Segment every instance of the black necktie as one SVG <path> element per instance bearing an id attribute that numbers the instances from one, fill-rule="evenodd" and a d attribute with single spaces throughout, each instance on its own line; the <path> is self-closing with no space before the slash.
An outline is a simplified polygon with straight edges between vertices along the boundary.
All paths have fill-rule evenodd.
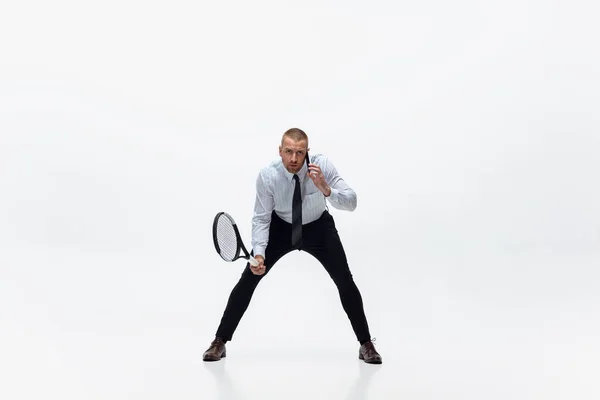
<path id="1" fill-rule="evenodd" d="M 299 179 L 295 173 L 294 177 L 295 183 L 295 187 L 293 195 L 292 210 L 292 247 L 296 249 L 300 248 L 302 244 L 302 212 L 301 193 Z"/>

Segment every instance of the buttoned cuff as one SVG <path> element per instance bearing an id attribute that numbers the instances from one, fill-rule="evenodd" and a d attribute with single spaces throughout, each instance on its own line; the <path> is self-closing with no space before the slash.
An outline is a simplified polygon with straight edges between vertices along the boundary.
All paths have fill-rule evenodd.
<path id="1" fill-rule="evenodd" d="M 339 192 L 337 189 L 330 187 L 330 194 L 327 198 L 331 200 L 332 201 L 337 202 L 339 199 Z"/>
<path id="2" fill-rule="evenodd" d="M 265 256 L 265 252 L 266 248 L 262 246 L 255 246 L 253 250 L 253 256 L 255 257 L 258 255 L 263 256 L 261 257 L 266 258 Z"/>

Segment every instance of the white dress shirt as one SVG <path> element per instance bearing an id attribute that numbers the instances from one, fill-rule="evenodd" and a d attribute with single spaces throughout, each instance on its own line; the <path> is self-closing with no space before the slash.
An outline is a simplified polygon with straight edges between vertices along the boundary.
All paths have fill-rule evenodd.
<path id="1" fill-rule="evenodd" d="M 256 180 L 256 195 L 254 211 L 252 221 L 252 244 L 254 255 L 265 256 L 265 252 L 268 242 L 272 210 L 286 222 L 291 223 L 292 215 L 292 200 L 295 184 L 292 173 L 288 172 L 283 165 L 282 160 L 278 159 L 261 169 Z M 327 183 L 331 189 L 331 194 L 327 197 L 319 190 L 307 175 L 307 167 L 305 161 L 298 175 L 300 181 L 302 202 L 302 223 L 306 224 L 317 220 L 327 208 L 327 199 L 336 209 L 352 211 L 357 207 L 357 196 L 354 190 L 343 180 L 330 160 L 322 154 L 310 155 L 310 162 L 319 166 Z"/>

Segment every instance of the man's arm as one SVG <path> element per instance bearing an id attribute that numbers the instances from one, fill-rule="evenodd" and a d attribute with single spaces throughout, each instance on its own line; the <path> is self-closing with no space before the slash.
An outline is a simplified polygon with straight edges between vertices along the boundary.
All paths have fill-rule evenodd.
<path id="1" fill-rule="evenodd" d="M 272 193 L 269 191 L 261 171 L 258 176 L 256 182 L 256 194 L 254 210 L 252 221 L 252 245 L 254 253 L 254 257 L 261 256 L 264 258 L 269 236 L 269 228 L 271 220 L 272 212 L 274 208 L 274 201 Z"/>
<path id="2" fill-rule="evenodd" d="M 332 205 L 334 207 L 341 210 L 354 211 L 357 206 L 357 193 L 344 181 L 331 161 L 322 155 L 315 160 L 321 173 L 313 180 L 317 186 L 321 190 Z"/>

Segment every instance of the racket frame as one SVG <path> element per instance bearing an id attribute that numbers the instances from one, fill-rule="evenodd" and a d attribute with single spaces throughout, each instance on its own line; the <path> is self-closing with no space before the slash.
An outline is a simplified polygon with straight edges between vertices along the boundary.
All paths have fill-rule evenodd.
<path id="1" fill-rule="evenodd" d="M 244 244 L 240 234 L 239 230 L 235 221 L 232 216 L 225 212 L 221 211 L 216 214 L 213 221 L 213 226 L 212 230 L 213 236 L 213 241 L 215 249 L 221 258 L 228 262 L 232 262 L 237 260 L 241 258 L 245 259 L 249 261 L 251 265 L 255 266 L 259 265 L 258 261 L 248 252 Z M 217 238 L 217 234 L 218 222 L 222 216 L 227 218 L 231 223 L 235 233 L 236 239 L 236 252 L 234 257 L 230 260 L 223 257 L 219 246 Z"/>

